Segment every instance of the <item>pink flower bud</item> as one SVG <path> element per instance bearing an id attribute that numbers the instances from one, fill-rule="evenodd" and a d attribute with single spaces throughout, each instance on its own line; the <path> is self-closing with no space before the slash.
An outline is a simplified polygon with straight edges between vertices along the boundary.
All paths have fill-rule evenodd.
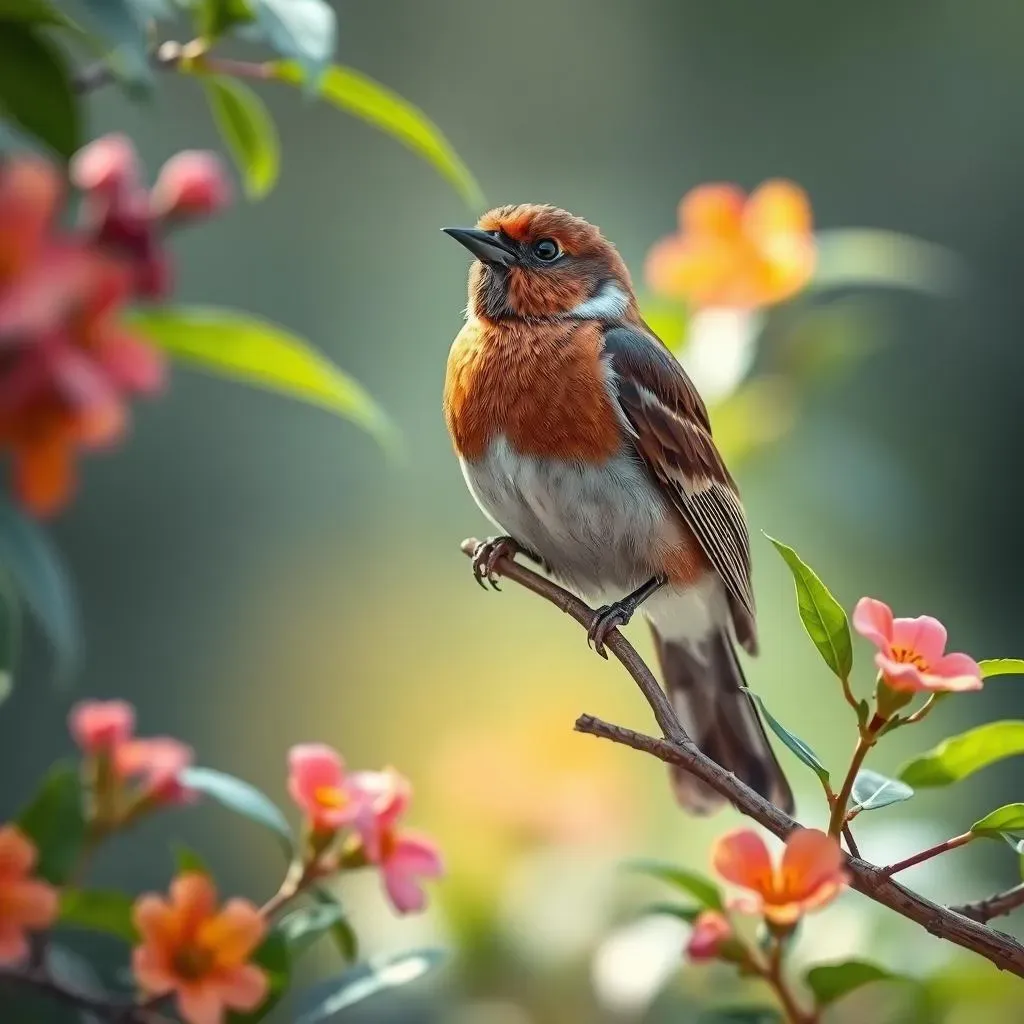
<path id="1" fill-rule="evenodd" d="M 134 708 L 125 701 L 85 701 L 74 705 L 69 716 L 69 729 L 77 744 L 86 754 L 93 755 L 112 752 L 115 747 L 127 741 L 133 733 L 135 718 Z"/>
<path id="2" fill-rule="evenodd" d="M 82 191 L 98 194 L 109 200 L 138 184 L 138 166 L 133 144 L 124 134 L 112 133 L 95 140 L 78 151 L 71 160 L 69 171 L 71 182 Z"/>
<path id="3" fill-rule="evenodd" d="M 717 958 L 723 942 L 731 938 L 733 933 L 730 923 L 724 915 L 715 910 L 705 910 L 697 917 L 686 948 L 686 954 L 689 960 L 697 963 L 706 962 Z"/>
<path id="4" fill-rule="evenodd" d="M 200 218 L 210 216 L 229 204 L 232 192 L 230 182 L 218 157 L 211 152 L 190 150 L 178 153 L 165 163 L 151 194 L 152 214 L 159 219 Z"/>

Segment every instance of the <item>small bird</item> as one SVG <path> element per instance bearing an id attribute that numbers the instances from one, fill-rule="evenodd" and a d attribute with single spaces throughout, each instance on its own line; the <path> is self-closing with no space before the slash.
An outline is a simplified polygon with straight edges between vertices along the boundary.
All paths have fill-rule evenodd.
<path id="1" fill-rule="evenodd" d="M 756 655 L 757 641 L 747 525 L 737 488 L 713 442 L 707 408 L 679 363 L 641 318 L 627 268 L 614 246 L 591 224 L 551 205 L 506 205 L 486 213 L 474 228 L 444 228 L 476 258 L 470 268 L 467 318 L 449 353 L 443 403 L 446 421 L 470 492 L 484 513 L 502 531 L 474 551 L 473 570 L 478 582 L 492 581 L 496 560 L 522 552 L 582 597 L 603 601 L 588 639 L 605 658 L 604 641 L 611 629 L 627 624 L 640 605 L 652 628 L 664 684 L 683 727 L 704 753 L 784 811 L 793 812 L 793 797 L 747 690 L 734 643 Z M 722 797 L 694 776 L 672 768 L 673 789 L 680 806 L 695 814 L 709 814 L 724 802 Z"/>

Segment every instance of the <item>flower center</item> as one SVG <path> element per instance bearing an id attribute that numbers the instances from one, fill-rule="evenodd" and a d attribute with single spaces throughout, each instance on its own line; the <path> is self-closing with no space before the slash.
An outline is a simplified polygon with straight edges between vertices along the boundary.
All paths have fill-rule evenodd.
<path id="1" fill-rule="evenodd" d="M 891 651 L 891 655 L 893 660 L 899 663 L 909 664 L 913 665 L 923 672 L 928 670 L 928 664 L 922 656 L 911 648 L 898 646 L 892 646 Z"/>
<path id="2" fill-rule="evenodd" d="M 316 789 L 314 793 L 314 797 L 317 803 L 322 807 L 330 809 L 340 809 L 347 805 L 350 799 L 345 791 L 338 787 L 332 786 L 321 786 Z"/>
<path id="3" fill-rule="evenodd" d="M 197 944 L 186 944 L 176 951 L 173 956 L 173 964 L 175 972 L 182 978 L 191 981 L 197 980 L 208 974 L 213 965 L 214 956 L 211 951 Z"/>

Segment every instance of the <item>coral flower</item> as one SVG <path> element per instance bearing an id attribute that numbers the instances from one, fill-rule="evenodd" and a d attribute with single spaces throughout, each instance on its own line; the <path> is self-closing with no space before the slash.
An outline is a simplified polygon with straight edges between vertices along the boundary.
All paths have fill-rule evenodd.
<path id="1" fill-rule="evenodd" d="M 791 181 L 766 181 L 748 197 L 736 185 L 710 184 L 697 187 L 685 196 L 679 206 L 680 232 L 655 244 L 648 255 L 645 272 L 650 288 L 663 295 L 686 300 L 697 307 L 725 307 L 753 309 L 778 303 L 799 292 L 812 277 L 816 261 L 811 209 L 806 193 Z"/>
<path id="2" fill-rule="evenodd" d="M 853 615 L 853 628 L 878 648 L 875 663 L 888 687 L 904 693 L 978 690 L 982 687 L 981 671 L 978 663 L 964 653 L 944 653 L 947 636 L 946 628 L 937 620 L 928 616 L 913 618 L 894 618 L 891 609 L 881 601 L 866 597 L 858 602 Z"/>
<path id="3" fill-rule="evenodd" d="M 139 898 L 135 905 L 133 919 L 143 942 L 133 950 L 132 969 L 139 986 L 152 997 L 176 993 L 178 1010 L 186 1024 L 222 1024 L 226 1010 L 251 1012 L 263 1002 L 268 992 L 268 980 L 264 970 L 248 961 L 266 933 L 266 924 L 255 905 L 244 899 L 231 899 L 218 911 L 216 890 L 207 876 L 198 873 L 186 873 L 173 880 L 169 901 L 152 893 Z"/>
<path id="4" fill-rule="evenodd" d="M 8 965 L 22 961 L 28 953 L 27 930 L 47 929 L 57 917 L 59 906 L 57 891 L 50 885 L 31 876 L 36 861 L 37 853 L 35 846 L 15 825 L 0 826 L 0 964 Z"/>
<path id="5" fill-rule="evenodd" d="M 764 841 L 754 830 L 740 829 L 719 838 L 713 850 L 712 859 L 715 870 L 725 879 L 749 891 L 754 895 L 741 898 L 737 905 L 741 910 L 762 914 L 771 924 L 790 927 L 806 912 L 822 907 L 833 899 L 848 882 L 839 845 L 835 840 L 819 830 L 800 828 L 789 836 L 779 865 L 774 865 Z"/>
<path id="6" fill-rule="evenodd" d="M 179 776 L 193 762 L 194 752 L 189 746 L 169 736 L 130 740 L 116 749 L 114 759 L 115 772 L 120 779 L 135 779 L 139 786 L 141 796 L 148 801 L 160 803 L 182 803 L 192 798 L 193 793 L 181 783 Z"/>
<path id="7" fill-rule="evenodd" d="M 89 755 L 112 752 L 115 748 L 129 739 L 134 732 L 135 710 L 129 703 L 120 700 L 106 701 L 85 700 L 75 705 L 69 715 L 69 727 L 71 734 L 82 751 Z"/>
<path id="8" fill-rule="evenodd" d="M 420 877 L 441 877 L 444 869 L 439 849 L 428 837 L 409 830 L 399 830 L 398 823 L 407 810 L 411 799 L 411 789 L 407 780 L 391 769 L 383 772 L 359 772 L 353 778 L 353 784 L 367 798 L 372 813 L 370 819 L 362 818 L 356 822 L 362 836 L 364 851 L 368 861 L 379 866 L 387 895 L 397 911 L 403 914 L 423 910 L 426 904 L 426 895 L 420 883 Z"/>
<path id="9" fill-rule="evenodd" d="M 302 744 L 292 748 L 288 754 L 289 768 L 288 791 L 294 801 L 304 812 L 313 830 L 319 832 L 333 832 L 352 823 L 368 810 L 362 793 L 354 788 L 345 770 L 344 759 L 332 748 L 323 744 Z"/>
<path id="10" fill-rule="evenodd" d="M 700 913 L 695 922 L 686 949 L 686 954 L 689 960 L 697 963 L 710 961 L 717 958 L 724 942 L 733 937 L 733 930 L 729 921 L 722 913 L 712 910 L 705 910 Z"/>

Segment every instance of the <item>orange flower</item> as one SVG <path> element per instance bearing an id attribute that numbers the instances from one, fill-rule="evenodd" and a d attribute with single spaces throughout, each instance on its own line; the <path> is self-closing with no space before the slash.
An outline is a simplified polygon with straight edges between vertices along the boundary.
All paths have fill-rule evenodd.
<path id="1" fill-rule="evenodd" d="M 832 900 L 848 882 L 839 845 L 835 840 L 819 830 L 800 828 L 789 835 L 780 865 L 773 865 L 766 845 L 757 833 L 748 829 L 739 829 L 720 838 L 714 847 L 712 859 L 715 870 L 725 879 L 754 893 L 738 901 L 736 906 L 744 911 L 763 914 L 770 924 L 791 926 L 806 912 L 823 906 Z"/>
<path id="2" fill-rule="evenodd" d="M 204 874 L 186 873 L 176 878 L 171 885 L 169 901 L 154 894 L 141 896 L 135 904 L 134 921 L 143 943 L 134 949 L 132 965 L 136 980 L 144 991 L 155 996 L 176 993 L 178 1010 L 186 1024 L 222 1024 L 226 1009 L 251 1012 L 265 1000 L 269 984 L 265 971 L 248 961 L 265 934 L 266 924 L 255 905 L 244 899 L 231 899 L 218 912 L 216 889 Z"/>
<path id="3" fill-rule="evenodd" d="M 15 825 L 0 826 L 0 964 L 14 964 L 24 959 L 28 952 L 27 931 L 48 928 L 58 915 L 58 894 L 52 886 L 30 876 L 38 855 L 35 846 Z"/>
<path id="4" fill-rule="evenodd" d="M 804 190 L 789 181 L 775 180 L 764 183 L 748 197 L 734 184 L 710 184 L 697 187 L 683 197 L 679 207 L 680 232 L 657 243 L 648 254 L 645 273 L 649 286 L 658 294 L 686 300 L 697 307 L 757 308 L 778 303 L 801 291 L 813 275 L 816 259 L 810 203 Z"/>

